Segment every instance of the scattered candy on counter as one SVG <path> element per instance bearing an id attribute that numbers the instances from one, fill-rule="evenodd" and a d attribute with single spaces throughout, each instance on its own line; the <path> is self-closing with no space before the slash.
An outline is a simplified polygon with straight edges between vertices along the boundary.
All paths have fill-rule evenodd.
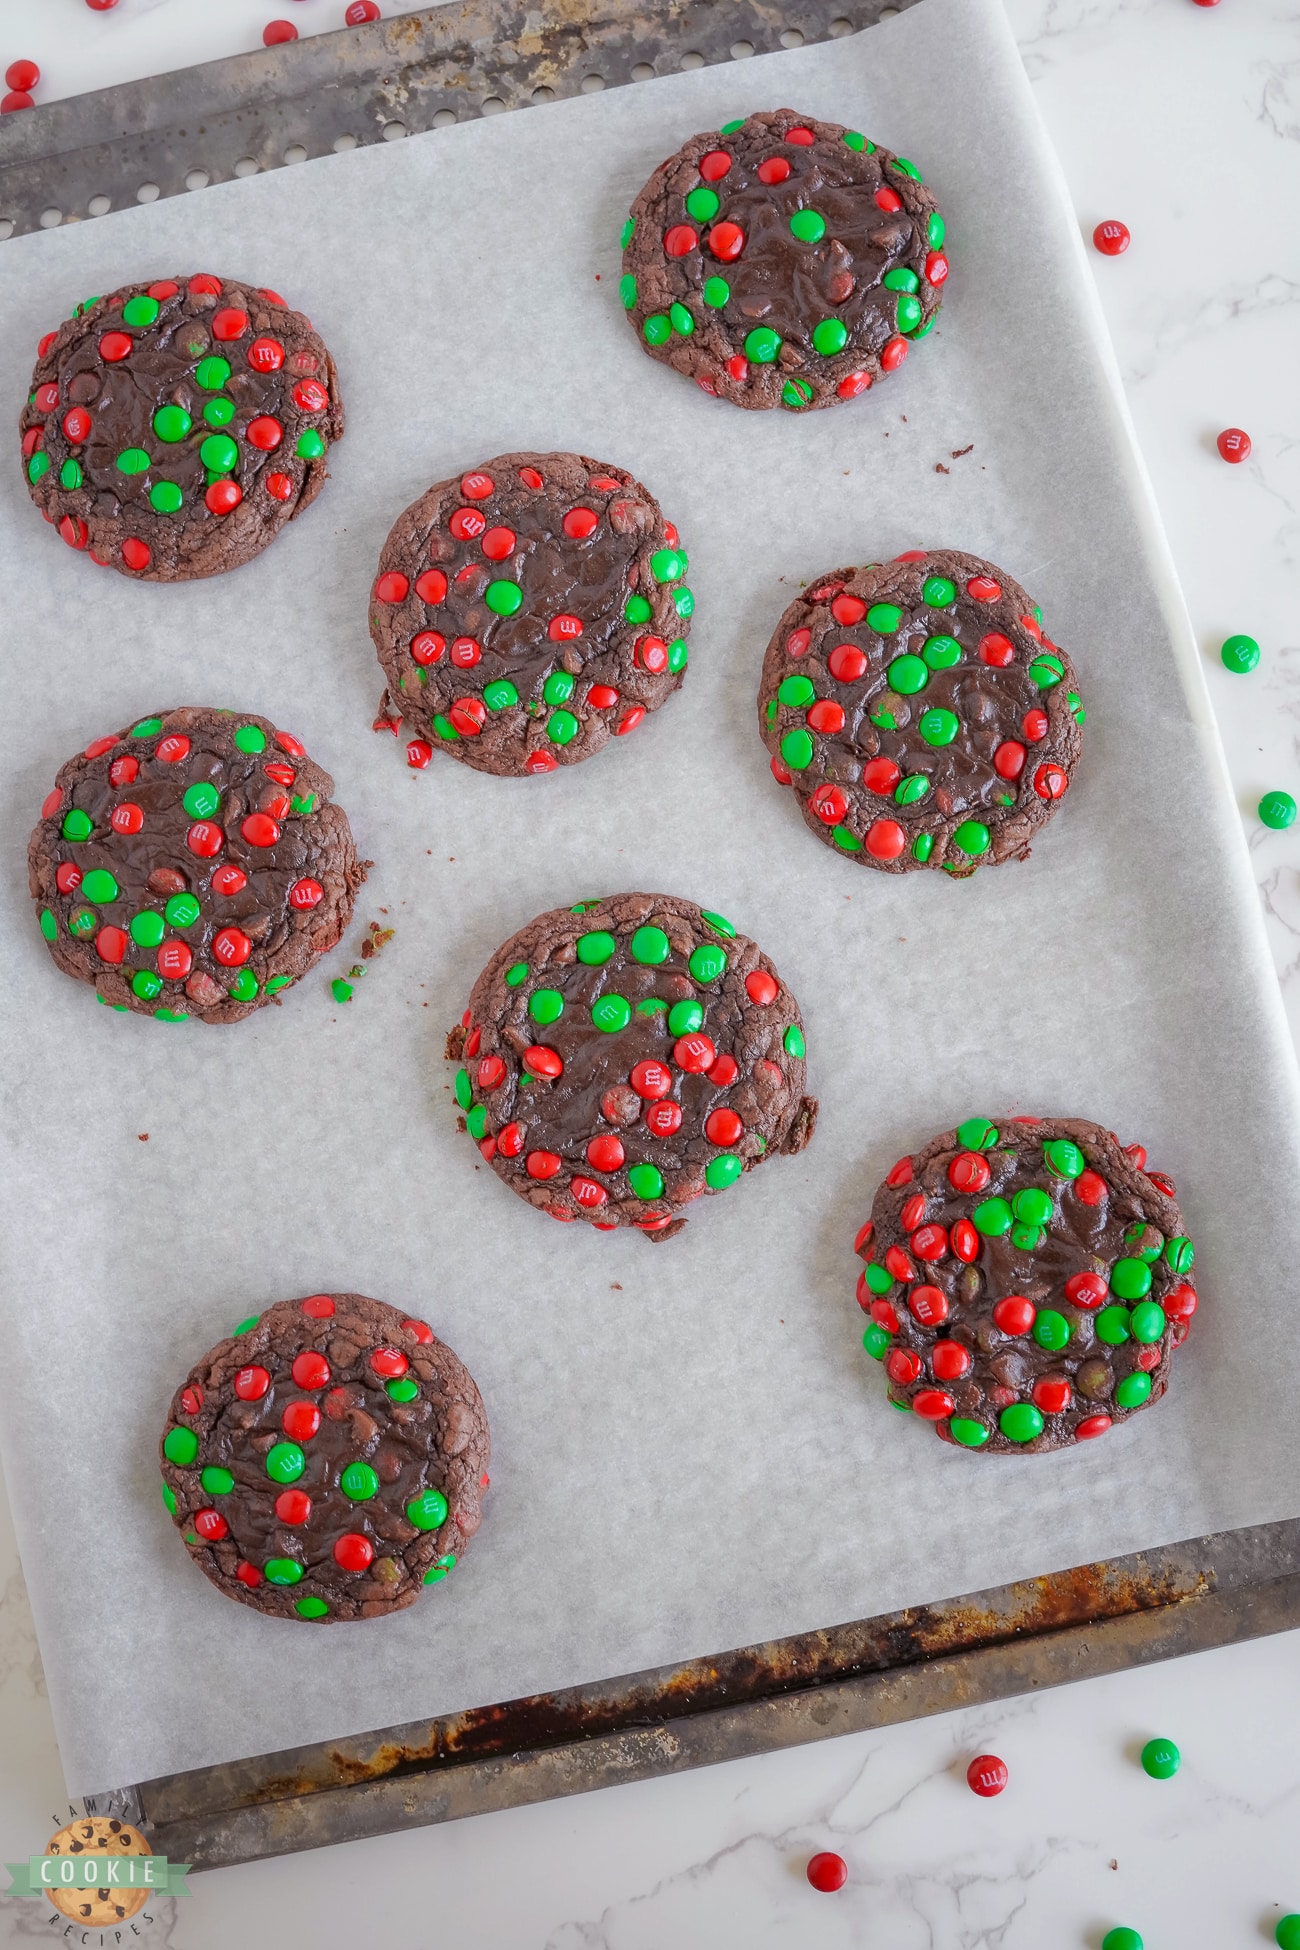
<path id="1" fill-rule="evenodd" d="M 354 992 L 353 983 L 367 973 L 366 964 L 376 957 L 393 937 L 395 932 L 394 928 L 384 928 L 377 922 L 372 921 L 360 946 L 360 960 L 349 968 L 347 978 L 337 977 L 332 980 L 331 989 L 334 1000 L 339 1003 L 346 1003 L 352 999 Z"/>
<path id="2" fill-rule="evenodd" d="M 1258 806 L 1258 816 L 1266 826 L 1278 830 L 1290 827 L 1296 819 L 1297 803 L 1293 796 L 1284 791 L 1276 790 L 1265 793 Z"/>
<path id="3" fill-rule="evenodd" d="M 1093 233 L 1094 246 L 1100 253 L 1110 256 L 1117 256 L 1127 250 L 1131 241 L 1131 234 L 1127 226 L 1119 220 L 1107 220 L 1097 225 Z"/>
<path id="4" fill-rule="evenodd" d="M 353 0 L 347 7 L 344 18 L 347 25 L 355 26 L 379 19 L 382 11 L 375 0 Z"/>
<path id="5" fill-rule="evenodd" d="M 109 10 L 117 5 L 118 0 L 86 0 L 87 6 L 96 11 L 105 11 Z"/>
<path id="6" fill-rule="evenodd" d="M 1181 1761 L 1180 1751 L 1172 1741 L 1164 1737 L 1158 1737 L 1146 1742 L 1141 1753 L 1141 1765 L 1148 1776 L 1161 1780 L 1169 1779 L 1178 1771 Z"/>
<path id="7" fill-rule="evenodd" d="M 968 1766 L 966 1779 L 973 1792 L 984 1798 L 996 1796 L 1004 1790 L 1009 1780 L 1009 1771 L 1005 1762 L 996 1755 L 978 1755 Z"/>
<path id="8" fill-rule="evenodd" d="M 1260 647 L 1257 641 L 1248 635 L 1238 634 L 1227 638 L 1221 646 L 1221 659 L 1226 669 L 1239 674 L 1248 673 L 1256 667 L 1260 658 Z"/>
<path id="9" fill-rule="evenodd" d="M 5 73 L 5 81 L 8 91 L 0 101 L 0 114 L 8 113 L 34 106 L 32 91 L 40 81 L 40 69 L 35 62 L 25 59 L 18 59 L 11 63 Z"/>
<path id="10" fill-rule="evenodd" d="M 277 19 L 268 23 L 263 32 L 263 42 L 266 47 L 292 41 L 298 39 L 298 30 L 292 23 L 282 19 Z"/>
<path id="11" fill-rule="evenodd" d="M 1107 1932 L 1102 1941 L 1102 1950 L 1143 1950 L 1143 1940 L 1137 1931 L 1127 1926 L 1119 1926 Z"/>
<path id="12" fill-rule="evenodd" d="M 1281 1950 L 1300 1950 L 1300 1914 L 1292 1913 L 1280 1919 L 1275 1930 L 1276 1941 Z"/>
<path id="13" fill-rule="evenodd" d="M 1251 441 L 1249 436 L 1244 430 L 1237 428 L 1229 428 L 1222 431 L 1217 438 L 1217 446 L 1220 456 L 1229 464 L 1239 464 L 1247 459 L 1251 451 Z"/>
<path id="14" fill-rule="evenodd" d="M 807 1864 L 807 1879 L 814 1889 L 827 1893 L 837 1891 L 844 1886 L 848 1876 L 847 1864 L 839 1854 L 832 1852 L 820 1852 L 812 1857 Z"/>

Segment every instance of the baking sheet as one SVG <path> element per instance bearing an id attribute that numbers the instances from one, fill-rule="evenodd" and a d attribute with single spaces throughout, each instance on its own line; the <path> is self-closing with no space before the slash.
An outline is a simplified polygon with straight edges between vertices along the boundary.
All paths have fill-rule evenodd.
<path id="1" fill-rule="evenodd" d="M 70 1791 L 79 1792 L 702 1654 L 1295 1510 L 1287 1268 L 1300 1260 L 1295 1069 L 1191 636 L 1128 427 L 1074 224 L 997 0 L 927 0 L 861 36 L 351 154 L 6 246 L 0 396 L 16 414 L 38 337 L 84 295 L 131 277 L 210 267 L 278 287 L 309 311 L 339 360 L 350 420 L 324 497 L 254 565 L 193 587 L 134 586 L 63 549 L 32 512 L 11 459 L 0 483 L 0 546 L 7 564 L 1 1052 L 6 1223 L 0 1340 L 4 1457 Z M 812 1147 L 707 1202 L 669 1245 L 548 1225 L 499 1186 L 455 1124 L 441 1040 L 491 949 L 537 910 L 622 887 L 679 891 L 729 915 L 771 953 L 801 999 L 822 1123 Z M 1204 1299 L 1170 1399 L 1097 1445 L 1026 1462 L 971 1459 L 887 1410 L 880 1371 L 862 1354 L 851 1236 L 893 1158 L 967 1114 L 1018 1109 L 1097 1117 L 1179 1181 Z M 363 1290 L 425 1314 L 472 1368 L 491 1411 L 495 1450 L 487 1522 L 452 1578 L 393 1620 L 306 1633 L 227 1603 L 189 1566 L 159 1502 L 154 1446 L 176 1378 L 238 1319 L 274 1299 L 324 1288 Z M 373 869 L 353 929 L 385 916 L 397 934 L 345 1009 L 328 992 L 343 953 L 260 1017 L 228 1032 L 111 1015 L 51 968 L 25 896 L 25 839 L 57 763 L 96 734 L 180 701 L 264 711 L 329 767 Z M 371 570 L 392 517 L 431 480 L 505 450 L 573 447 L 636 470 L 682 530 L 698 601 L 686 688 L 633 736 L 587 764 L 540 780 L 498 781 L 440 761 L 418 776 L 370 725 L 381 682 L 364 623 Z M 956 885 L 937 875 L 873 876 L 814 844 L 771 777 L 752 720 L 760 658 L 777 614 L 804 578 L 924 542 L 975 550 L 1026 582 L 1078 664 L 1090 720 L 1077 782 L 1030 860 Z M 802 419 L 716 405 L 640 354 L 617 305 L 618 229 L 635 189 L 684 137 L 755 108 L 787 104 L 859 127 L 918 160 L 948 219 L 954 272 L 939 327 L 874 398 Z"/>

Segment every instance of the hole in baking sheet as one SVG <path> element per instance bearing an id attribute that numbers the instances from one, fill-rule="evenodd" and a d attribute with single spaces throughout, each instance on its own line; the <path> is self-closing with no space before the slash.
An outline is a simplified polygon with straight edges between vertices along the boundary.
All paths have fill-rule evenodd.
<path id="1" fill-rule="evenodd" d="M 803 46 L 805 38 L 801 30 L 794 28 L 788 28 L 780 34 L 780 44 L 783 49 L 792 50 Z"/>
<path id="2" fill-rule="evenodd" d="M 856 31 L 853 21 L 840 17 L 830 22 L 829 35 L 833 38 L 841 38 L 852 34 Z"/>
<path id="3" fill-rule="evenodd" d="M 432 127 L 436 129 L 443 129 L 455 125 L 457 118 L 455 112 L 449 109 L 439 109 L 432 118 Z"/>
<path id="4" fill-rule="evenodd" d="M 384 124 L 381 131 L 382 137 L 385 141 L 393 141 L 404 138 L 407 133 L 406 126 L 399 121 L 394 120 Z"/>
<path id="5" fill-rule="evenodd" d="M 142 204 L 148 204 L 159 199 L 161 192 L 160 187 L 155 183 L 147 182 L 140 185 L 136 193 L 136 201 Z"/>
<path id="6" fill-rule="evenodd" d="M 284 152 L 283 161 L 286 165 L 296 165 L 306 160 L 308 153 L 305 147 L 300 144 L 293 144 Z"/>
<path id="7" fill-rule="evenodd" d="M 245 156 L 237 160 L 234 166 L 234 175 L 238 178 L 247 178 L 259 172 L 260 166 L 257 160 L 253 157 Z"/>
<path id="8" fill-rule="evenodd" d="M 541 104 L 555 99 L 555 92 L 550 86 L 540 85 L 532 91 L 530 99 L 534 104 Z"/>
<path id="9" fill-rule="evenodd" d="M 580 84 L 580 93 L 588 95 L 603 91 L 605 86 L 604 78 L 598 74 L 585 75 Z"/>
<path id="10" fill-rule="evenodd" d="M 200 168 L 196 168 L 189 171 L 184 180 L 186 189 L 192 191 L 199 190 L 208 186 L 211 180 L 209 172 Z"/>
<path id="11" fill-rule="evenodd" d="M 505 112 L 507 105 L 503 99 L 497 96 L 490 96 L 483 100 L 481 112 L 484 117 L 489 117 Z"/>
<path id="12" fill-rule="evenodd" d="M 46 228 L 58 227 L 62 223 L 63 214 L 59 209 L 51 207 L 43 211 L 40 218 L 41 227 Z"/>
<path id="13" fill-rule="evenodd" d="M 111 208 L 111 199 L 108 195 L 98 194 L 89 198 L 88 207 L 88 214 L 93 217 L 98 217 L 107 213 Z"/>
<path id="14" fill-rule="evenodd" d="M 752 57 L 755 53 L 754 43 L 744 40 L 738 40 L 731 45 L 730 52 L 732 58 L 738 60 Z"/>
<path id="15" fill-rule="evenodd" d="M 655 77 L 655 69 L 647 63 L 637 63 L 631 71 L 631 80 L 638 82 L 643 82 Z"/>
<path id="16" fill-rule="evenodd" d="M 12 236 L 16 227 L 14 220 L 10 219 L 0 219 L 0 241 L 6 241 Z"/>
<path id="17" fill-rule="evenodd" d="M 354 150 L 358 145 L 358 138 L 354 135 L 345 133 L 338 136 L 333 141 L 332 148 L 335 153 L 342 153 Z"/>
<path id="18" fill-rule="evenodd" d="M 681 57 L 680 66 L 682 71 L 693 71 L 703 67 L 705 63 L 704 56 L 697 51 L 689 51 Z"/>

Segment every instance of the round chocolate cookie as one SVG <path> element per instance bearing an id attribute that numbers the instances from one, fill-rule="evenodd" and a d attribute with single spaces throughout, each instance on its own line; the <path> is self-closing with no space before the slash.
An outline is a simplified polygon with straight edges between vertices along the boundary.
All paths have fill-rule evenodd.
<path id="1" fill-rule="evenodd" d="M 40 928 L 60 969 L 95 988 L 100 1002 L 175 1022 L 193 1014 L 209 1022 L 236 1022 L 277 996 L 337 943 L 348 923 L 367 863 L 359 863 L 347 816 L 331 799 L 333 780 L 308 758 L 299 740 L 261 717 L 205 708 L 182 708 L 146 717 L 125 730 L 96 739 L 59 769 L 28 847 L 29 882 Z"/>
<path id="2" fill-rule="evenodd" d="M 371 599 L 370 628 L 387 680 L 380 717 L 403 717 L 417 734 L 407 746 L 408 763 L 419 768 L 440 748 L 478 769 L 503 776 L 546 772 L 587 758 L 613 736 L 627 735 L 680 686 L 688 657 L 686 640 L 695 599 L 683 582 L 689 559 L 652 495 L 624 469 L 569 453 L 505 455 L 431 488 L 401 514 L 385 542 Z"/>
<path id="3" fill-rule="evenodd" d="M 1008 575 L 979 558 L 954 551 L 913 551 L 887 564 L 840 570 L 817 580 L 785 610 L 765 654 L 758 702 L 759 726 L 777 782 L 794 788 L 806 823 L 817 836 L 862 864 L 896 873 L 928 866 L 964 878 L 982 866 L 1029 855 L 1031 838 L 1053 815 L 1079 761 L 1084 711 L 1072 662 L 1041 629 L 1041 611 Z"/>
<path id="4" fill-rule="evenodd" d="M 454 1083 L 465 1127 L 498 1175 L 523 1198 L 559 1221 L 585 1220 L 602 1230 L 634 1225 L 653 1239 L 670 1237 L 687 1223 L 681 1209 L 702 1195 L 724 1191 L 772 1153 L 802 1151 L 815 1125 L 817 1101 L 805 1094 L 805 1043 L 798 1006 L 766 956 L 723 917 L 679 898 L 629 892 L 542 914 L 500 947 L 475 984 L 462 1024 L 448 1038 L 447 1057 L 465 1062 Z"/>
<path id="5" fill-rule="evenodd" d="M 95 561 L 143 580 L 170 581 L 200 578 L 233 568 L 257 555 L 317 494 L 327 478 L 326 451 L 343 433 L 344 417 L 333 360 L 307 319 L 273 292 L 205 274 L 129 285 L 80 303 L 70 319 L 41 339 L 31 392 L 20 419 L 23 464 L 32 499 L 72 548 L 87 550 Z"/>
<path id="6" fill-rule="evenodd" d="M 106 1872 L 103 1887 L 67 1886 L 47 1888 L 45 1892 L 55 1909 L 67 1918 L 98 1930 L 108 1929 L 140 1912 L 152 1890 L 110 1881 Z M 148 1856 L 152 1853 L 150 1844 L 137 1830 L 117 1818 L 81 1816 L 58 1831 L 46 1845 L 46 1856 L 107 1858 L 106 1865 L 127 1855 Z"/>
<path id="7" fill-rule="evenodd" d="M 465 1367 L 424 1322 L 364 1295 L 321 1294 L 276 1304 L 243 1323 L 198 1362 L 175 1396 L 160 1448 L 164 1501 L 200 1569 L 226 1595 L 272 1616 L 326 1622 L 383 1616 L 412 1604 L 422 1586 L 443 1580 L 478 1527 L 489 1456 L 488 1423 L 479 1391 Z"/>
<path id="8" fill-rule="evenodd" d="M 840 126 L 782 110 L 755 114 L 693 138 L 656 171 L 634 202 L 623 232 L 622 301 L 647 353 L 696 380 L 704 391 L 747 408 L 814 409 L 854 398 L 904 362 L 910 341 L 924 337 L 934 324 L 948 270 L 944 221 L 914 164 Z"/>
<path id="9" fill-rule="evenodd" d="M 932 1422 L 941 1438 L 966 1448 L 1002 1453 L 1050 1451 L 1101 1435 L 1166 1392 L 1173 1350 L 1185 1339 L 1198 1301 L 1190 1276 L 1194 1256 L 1169 1178 L 1147 1170 L 1145 1151 L 1084 1120 L 973 1117 L 898 1162 L 889 1173 L 855 1242 L 866 1265 L 858 1283 L 858 1302 L 872 1317 L 863 1339 L 868 1353 L 885 1364 L 891 1404 Z"/>

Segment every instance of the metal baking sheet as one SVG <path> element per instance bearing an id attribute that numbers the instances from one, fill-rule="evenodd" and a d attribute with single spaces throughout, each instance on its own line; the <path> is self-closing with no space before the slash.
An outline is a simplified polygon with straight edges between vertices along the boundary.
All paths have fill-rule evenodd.
<path id="1" fill-rule="evenodd" d="M 542 11 L 525 0 L 453 0 L 451 4 L 301 40 L 45 105 L 0 120 L 0 239 L 46 228 L 379 141 L 390 141 L 463 121 L 851 34 L 914 4 L 915 0 L 662 0 L 554 0 Z"/>
<path id="2" fill-rule="evenodd" d="M 204 260 L 283 287 L 308 307 L 341 363 L 352 419 L 326 496 L 253 565 L 208 585 L 142 590 L 68 555 L 38 524 L 14 475 L 0 484 L 0 543 L 24 592 L 24 641 L 10 658 L 3 927 L 6 1185 L 25 1217 L 6 1242 L 0 1331 L 6 1465 L 70 1787 L 87 1791 L 354 1735 L 403 1715 L 424 1722 L 860 1619 L 1294 1513 L 1285 1382 L 1266 1355 L 1290 1324 L 1270 1269 L 1295 1254 L 1296 1086 L 1287 1037 L 1192 641 L 1129 431 L 1070 216 L 1005 23 L 991 0 L 928 0 L 860 37 L 325 161 L 14 243 L 0 389 L 18 397 L 35 339 L 71 300 L 132 272 Z M 671 1245 L 555 1234 L 491 1181 L 454 1125 L 437 1051 L 485 955 L 530 912 L 616 885 L 678 888 L 730 913 L 772 952 L 803 1003 L 824 1123 L 813 1146 L 711 1202 Z M 1179 1182 L 1207 1298 L 1169 1400 L 1085 1453 L 974 1467 L 884 1410 L 878 1373 L 861 1356 L 849 1242 L 875 1182 L 898 1153 L 975 1108 L 1089 1112 L 1145 1143 Z M 348 1013 L 330 1007 L 327 976 L 233 1034 L 112 1019 L 50 970 L 23 895 L 21 845 L 54 766 L 77 742 L 175 696 L 180 680 L 288 723 L 330 767 L 376 869 L 364 913 L 388 907 L 398 935 Z M 151 1444 L 176 1375 L 233 1321 L 267 1300 L 328 1285 L 368 1289 L 427 1313 L 474 1370 L 495 1419 L 494 1507 L 448 1585 L 397 1620 L 317 1632 L 306 1663 L 186 1569 L 157 1507 Z M 688 685 L 621 750 L 547 780 L 510 786 L 443 764 L 416 778 L 369 728 L 377 687 L 362 598 L 392 515 L 438 474 L 523 445 L 576 447 L 636 466 L 687 537 L 698 604 Z M 759 657 L 775 616 L 804 576 L 931 539 L 977 549 L 1022 576 L 1079 662 L 1092 722 L 1071 798 L 1028 862 L 957 887 L 935 876 L 873 877 L 812 844 L 771 780 L 751 723 Z M 671 140 L 780 99 L 905 140 L 939 190 L 954 236 L 954 290 L 935 334 L 865 408 L 797 418 L 730 413 L 642 357 L 612 299 L 621 214 Z M 45 1385 L 50 1347 L 94 1348 Z M 103 1485 L 113 1486 L 113 1548 L 103 1549 Z"/>
<path id="3" fill-rule="evenodd" d="M 1287 1630 L 1300 1625 L 1300 1523 L 1293 1521 L 1230 1531 L 985 1592 L 645 1673 L 153 1781 L 89 1802 L 89 1812 L 118 1814 L 146 1829 L 155 1850 L 202 1870 L 602 1788 L 908 1720 Z"/>

